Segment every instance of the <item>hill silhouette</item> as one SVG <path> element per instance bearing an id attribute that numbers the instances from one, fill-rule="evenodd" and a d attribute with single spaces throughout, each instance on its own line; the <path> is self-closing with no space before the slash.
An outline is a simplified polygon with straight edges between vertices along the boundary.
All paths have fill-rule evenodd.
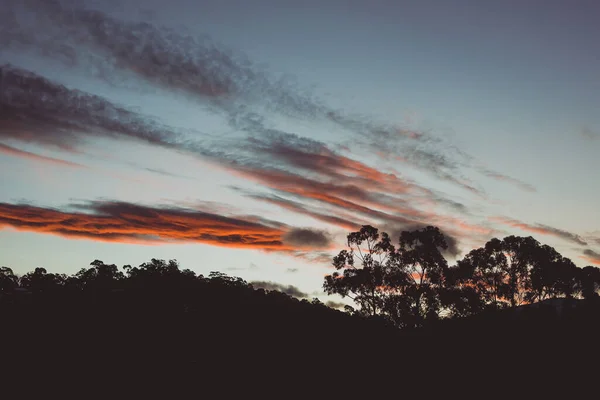
<path id="1" fill-rule="evenodd" d="M 128 278 L 108 279 L 99 272 L 111 268 L 98 261 L 86 283 L 67 278 L 60 285 L 56 276 L 37 270 L 38 277 L 46 277 L 45 282 L 29 289 L 17 288 L 3 291 L 0 306 L 4 365 L 31 374 L 34 369 L 44 376 L 73 377 L 80 373 L 104 387 L 119 388 L 123 382 L 140 382 L 133 387 L 139 395 L 152 395 L 154 385 L 148 379 L 171 383 L 173 390 L 201 381 L 207 390 L 236 390 L 249 382 L 263 383 L 273 390 L 291 385 L 325 386 L 329 375 L 358 373 L 355 389 L 380 381 L 372 390 L 393 393 L 393 379 L 412 383 L 401 390 L 407 393 L 433 379 L 438 385 L 427 388 L 429 394 L 452 391 L 452 384 L 482 387 L 498 372 L 525 369 L 528 383 L 567 366 L 581 366 L 595 357 L 600 324 L 598 301 L 573 300 L 578 305 L 558 311 L 553 305 L 530 308 L 497 310 L 465 318 L 441 320 L 425 327 L 399 330 L 382 319 L 348 314 L 329 308 L 317 301 L 298 300 L 280 292 L 255 289 L 243 280 L 218 273 L 203 277 L 179 269 L 174 261 L 153 260 L 136 269 L 130 269 Z M 351 387 L 341 385 L 338 394 L 352 392 Z M 560 374 L 566 380 L 571 372 L 566 370 Z M 389 380 L 391 386 L 383 385 L 381 380 Z"/>

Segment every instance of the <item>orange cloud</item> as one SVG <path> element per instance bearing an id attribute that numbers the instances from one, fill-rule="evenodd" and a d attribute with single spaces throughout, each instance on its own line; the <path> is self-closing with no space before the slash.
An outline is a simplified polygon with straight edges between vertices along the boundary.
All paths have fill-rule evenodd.
<path id="1" fill-rule="evenodd" d="M 236 169 L 232 171 L 237 174 L 266 186 L 272 189 L 294 195 L 304 199 L 314 200 L 348 211 L 357 212 L 367 216 L 385 221 L 393 221 L 406 224 L 416 222 L 410 217 L 422 217 L 427 215 L 413 208 L 399 206 L 395 207 L 389 204 L 371 198 L 372 194 L 357 186 L 323 182 L 318 181 L 285 171 L 272 169 Z M 358 204 L 356 201 L 378 208 L 391 209 L 402 215 L 396 215 L 383 212 Z M 377 197 L 385 198 L 386 195 L 375 193 Z M 402 199 L 395 199 L 401 205 Z M 346 200 L 351 199 L 355 201 Z"/>
<path id="2" fill-rule="evenodd" d="M 587 262 L 588 262 L 595 265 L 600 265 L 600 258 L 596 258 L 585 256 L 581 256 L 581 258 Z"/>
<path id="3" fill-rule="evenodd" d="M 266 251 L 294 252 L 303 247 L 286 242 L 285 237 L 298 229 L 277 222 L 265 220 L 258 221 L 242 217 L 231 217 L 195 210 L 161 207 L 150 207 L 121 202 L 93 202 L 75 207 L 82 211 L 65 211 L 20 204 L 0 203 L 0 228 L 10 227 L 18 230 L 57 235 L 65 237 L 111 242 L 153 244 L 195 242 L 224 247 L 255 249 Z M 329 242 L 316 243 L 310 242 L 314 248 L 328 248 Z"/>
<path id="4" fill-rule="evenodd" d="M 415 201 L 411 205 L 407 200 L 378 192 L 387 187 L 383 185 L 373 189 L 360 185 L 345 183 L 343 179 L 327 181 L 320 181 L 308 176 L 274 168 L 265 168 L 234 165 L 225 167 L 233 173 L 244 177 L 283 194 L 291 195 L 299 200 L 295 201 L 272 195 L 251 195 L 256 199 L 277 205 L 288 210 L 301 214 L 353 231 L 365 224 L 376 225 L 383 224 L 393 229 L 430 225 L 438 225 L 448 233 L 452 232 L 456 236 L 489 235 L 494 231 L 487 227 L 469 223 L 462 219 L 439 214 L 429 211 L 422 211 L 412 206 L 419 203 Z M 307 204 L 307 201 L 315 201 L 330 207 L 327 212 L 319 211 Z M 434 207 L 439 202 L 435 197 L 427 197 Z"/>
<path id="5" fill-rule="evenodd" d="M 587 249 L 583 251 L 584 255 L 585 256 L 581 256 L 581 258 L 592 264 L 596 265 L 600 265 L 600 253 L 597 252 L 589 249 Z"/>

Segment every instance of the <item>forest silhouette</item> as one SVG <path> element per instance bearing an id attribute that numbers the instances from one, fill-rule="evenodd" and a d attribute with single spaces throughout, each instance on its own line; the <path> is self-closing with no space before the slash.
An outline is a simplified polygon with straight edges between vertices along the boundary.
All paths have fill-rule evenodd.
<path id="1" fill-rule="evenodd" d="M 153 379 L 180 387 L 202 383 L 203 391 L 217 390 L 223 399 L 256 386 L 272 390 L 314 385 L 332 390 L 337 399 L 366 386 L 370 393 L 433 395 L 484 390 L 504 385 L 534 388 L 540 397 L 545 390 L 556 395 L 559 383 L 581 381 L 597 358 L 597 342 L 600 332 L 600 269 L 590 266 L 579 268 L 556 250 L 529 237 L 508 236 L 503 239 L 493 239 L 449 266 L 444 255 L 448 245 L 442 232 L 433 226 L 402 232 L 396 240 L 368 225 L 347 236 L 348 247 L 333 258 L 334 272 L 324 278 L 323 289 L 327 294 L 337 294 L 354 301 L 344 312 L 328 307 L 317 299 L 300 300 L 278 291 L 257 288 L 243 279 L 212 271 L 207 277 L 179 267 L 178 261 L 153 259 L 136 267 L 120 267 L 97 260 L 73 275 L 50 273 L 42 267 L 18 277 L 9 267 L 0 268 L 0 312 L 3 365 L 24 373 L 56 374 L 65 377 L 84 375 L 99 389 L 138 381 L 135 397 L 155 396 Z M 547 381 L 552 376 L 560 377 L 560 381 Z"/>

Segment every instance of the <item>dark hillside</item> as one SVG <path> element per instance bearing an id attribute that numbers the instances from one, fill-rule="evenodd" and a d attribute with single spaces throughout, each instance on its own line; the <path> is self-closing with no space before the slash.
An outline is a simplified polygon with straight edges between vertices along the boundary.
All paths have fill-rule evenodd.
<path id="1" fill-rule="evenodd" d="M 274 390 L 335 390 L 339 396 L 356 394 L 362 388 L 384 393 L 449 393 L 464 387 L 473 390 L 527 373 L 527 386 L 541 390 L 540 382 L 559 371 L 562 380 L 582 379 L 598 357 L 597 342 L 600 332 L 599 305 L 593 301 L 575 301 L 577 306 L 564 308 L 559 315 L 553 306 L 542 306 L 492 311 L 465 318 L 441 320 L 421 328 L 399 329 L 378 319 L 355 316 L 331 309 L 318 302 L 301 301 L 279 292 L 255 289 L 243 280 L 220 274 L 200 278 L 157 259 L 114 279 L 104 279 L 102 273 L 111 268 L 103 264 L 95 267 L 97 274 L 82 274 L 54 282 L 51 274 L 38 274 L 45 279 L 27 289 L 15 287 L 3 291 L 0 301 L 0 314 L 2 319 L 3 367 L 22 376 L 52 377 L 54 382 L 85 382 L 86 390 L 116 390 L 124 385 L 134 388 L 143 397 L 156 395 L 155 385 L 186 391 L 201 385 L 203 391 L 232 394 L 257 385 Z M 29 390 L 47 389 L 33 385 Z"/>

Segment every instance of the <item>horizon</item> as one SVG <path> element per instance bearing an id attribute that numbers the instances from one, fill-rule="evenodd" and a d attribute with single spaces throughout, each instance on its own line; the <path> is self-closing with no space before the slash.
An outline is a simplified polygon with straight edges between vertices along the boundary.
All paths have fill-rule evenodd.
<path id="1" fill-rule="evenodd" d="M 339 2 L 209 1 L 172 0 L 167 7 L 156 1 L 127 0 L 122 2 L 15 0 L 0 0 L 4 13 L 0 18 L 0 183 L 4 189 L 0 195 L 0 264 L 22 274 L 39 266 L 56 273 L 74 273 L 97 258 L 108 263 L 138 265 L 152 258 L 178 260 L 183 267 L 204 275 L 217 270 L 252 281 L 291 285 L 322 300 L 332 299 L 320 291 L 324 275 L 332 272 L 331 258 L 345 247 L 345 235 L 367 223 L 396 236 L 401 231 L 432 225 L 440 228 L 452 246 L 446 256 L 452 262 L 493 237 L 531 236 L 554 247 L 578 266 L 600 265 L 599 180 L 600 115 L 595 111 L 600 101 L 600 28 L 595 21 L 600 5 L 590 1 L 540 1 L 491 3 L 427 1 L 423 2 Z"/>

